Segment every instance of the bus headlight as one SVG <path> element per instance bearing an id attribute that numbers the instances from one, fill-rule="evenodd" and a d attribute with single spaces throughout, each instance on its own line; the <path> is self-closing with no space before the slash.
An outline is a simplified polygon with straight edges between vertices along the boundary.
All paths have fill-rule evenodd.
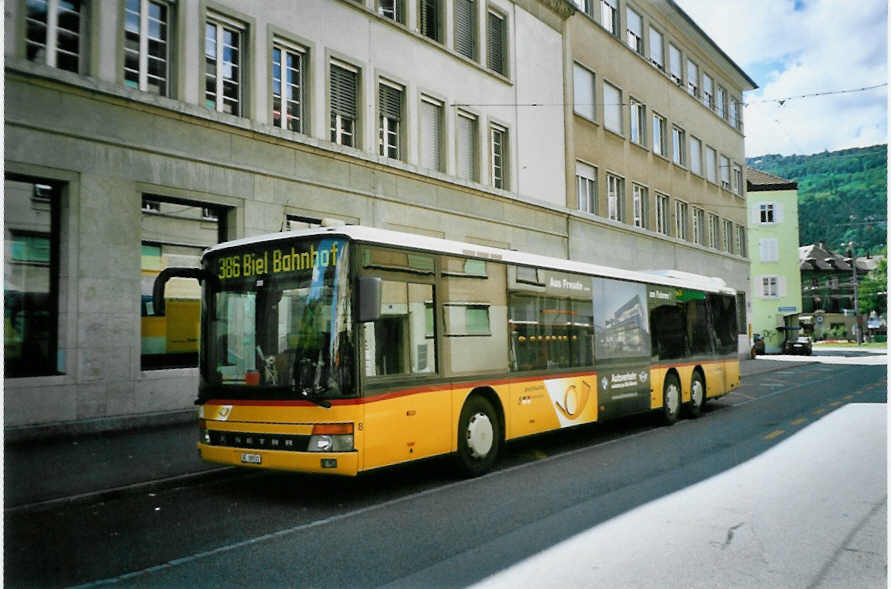
<path id="1" fill-rule="evenodd" d="M 314 425 L 307 447 L 307 452 L 344 452 L 354 450 L 353 424 L 318 424 Z"/>
<path id="2" fill-rule="evenodd" d="M 199 438 L 202 443 L 207 444 L 211 444 L 211 436 L 209 431 L 207 428 L 205 419 L 198 419 L 199 434 Z"/>

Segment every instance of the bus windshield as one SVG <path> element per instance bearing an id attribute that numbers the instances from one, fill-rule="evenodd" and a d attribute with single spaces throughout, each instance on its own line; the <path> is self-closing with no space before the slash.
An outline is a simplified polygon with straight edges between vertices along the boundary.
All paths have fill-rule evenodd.
<path id="1" fill-rule="evenodd" d="M 309 399 L 356 396 L 351 323 L 348 252 L 347 241 L 342 238 L 321 239 L 270 242 L 209 253 L 204 260 L 205 268 L 217 278 L 207 281 L 205 299 L 207 303 L 203 333 L 202 383 L 199 400 L 221 395 L 237 399 Z"/>

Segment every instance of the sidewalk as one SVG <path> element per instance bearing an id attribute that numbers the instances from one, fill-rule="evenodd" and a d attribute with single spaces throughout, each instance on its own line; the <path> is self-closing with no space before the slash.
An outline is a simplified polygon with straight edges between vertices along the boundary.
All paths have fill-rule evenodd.
<path id="1" fill-rule="evenodd" d="M 234 469 L 202 462 L 196 454 L 197 424 L 189 423 L 146 429 L 141 429 L 36 442 L 5 445 L 4 453 L 4 509 L 19 508 L 25 505 L 36 507 L 42 502 L 73 501 L 90 496 L 110 497 L 117 494 L 149 489 L 153 486 L 166 486 L 188 478 L 217 475 Z"/>

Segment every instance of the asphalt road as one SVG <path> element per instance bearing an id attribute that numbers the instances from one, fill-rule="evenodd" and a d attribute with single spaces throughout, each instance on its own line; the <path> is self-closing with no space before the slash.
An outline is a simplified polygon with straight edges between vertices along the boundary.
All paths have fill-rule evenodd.
<path id="1" fill-rule="evenodd" d="M 121 586 L 155 587 L 330 586 L 463 586 L 484 580 L 592 527 L 749 461 L 816 420 L 849 403 L 886 403 L 886 365 L 853 365 L 828 361 L 823 364 L 794 366 L 747 378 L 735 393 L 707 405 L 703 417 L 663 428 L 653 416 L 636 417 L 540 436 L 511 444 L 497 471 L 475 480 L 459 480 L 453 475 L 450 460 L 438 459 L 349 479 L 249 471 L 224 479 L 120 498 L 102 503 L 72 505 L 34 512 L 12 512 L 5 515 L 4 584 L 9 587 L 64 586 L 112 581 Z"/>

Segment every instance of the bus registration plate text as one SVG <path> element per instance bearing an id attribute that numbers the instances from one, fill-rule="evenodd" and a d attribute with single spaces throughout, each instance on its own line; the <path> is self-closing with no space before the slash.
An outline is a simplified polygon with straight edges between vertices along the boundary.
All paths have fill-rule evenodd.
<path id="1" fill-rule="evenodd" d="M 262 460 L 262 456 L 258 454 L 246 453 L 242 453 L 241 458 L 241 463 L 256 464 L 261 464 Z"/>

